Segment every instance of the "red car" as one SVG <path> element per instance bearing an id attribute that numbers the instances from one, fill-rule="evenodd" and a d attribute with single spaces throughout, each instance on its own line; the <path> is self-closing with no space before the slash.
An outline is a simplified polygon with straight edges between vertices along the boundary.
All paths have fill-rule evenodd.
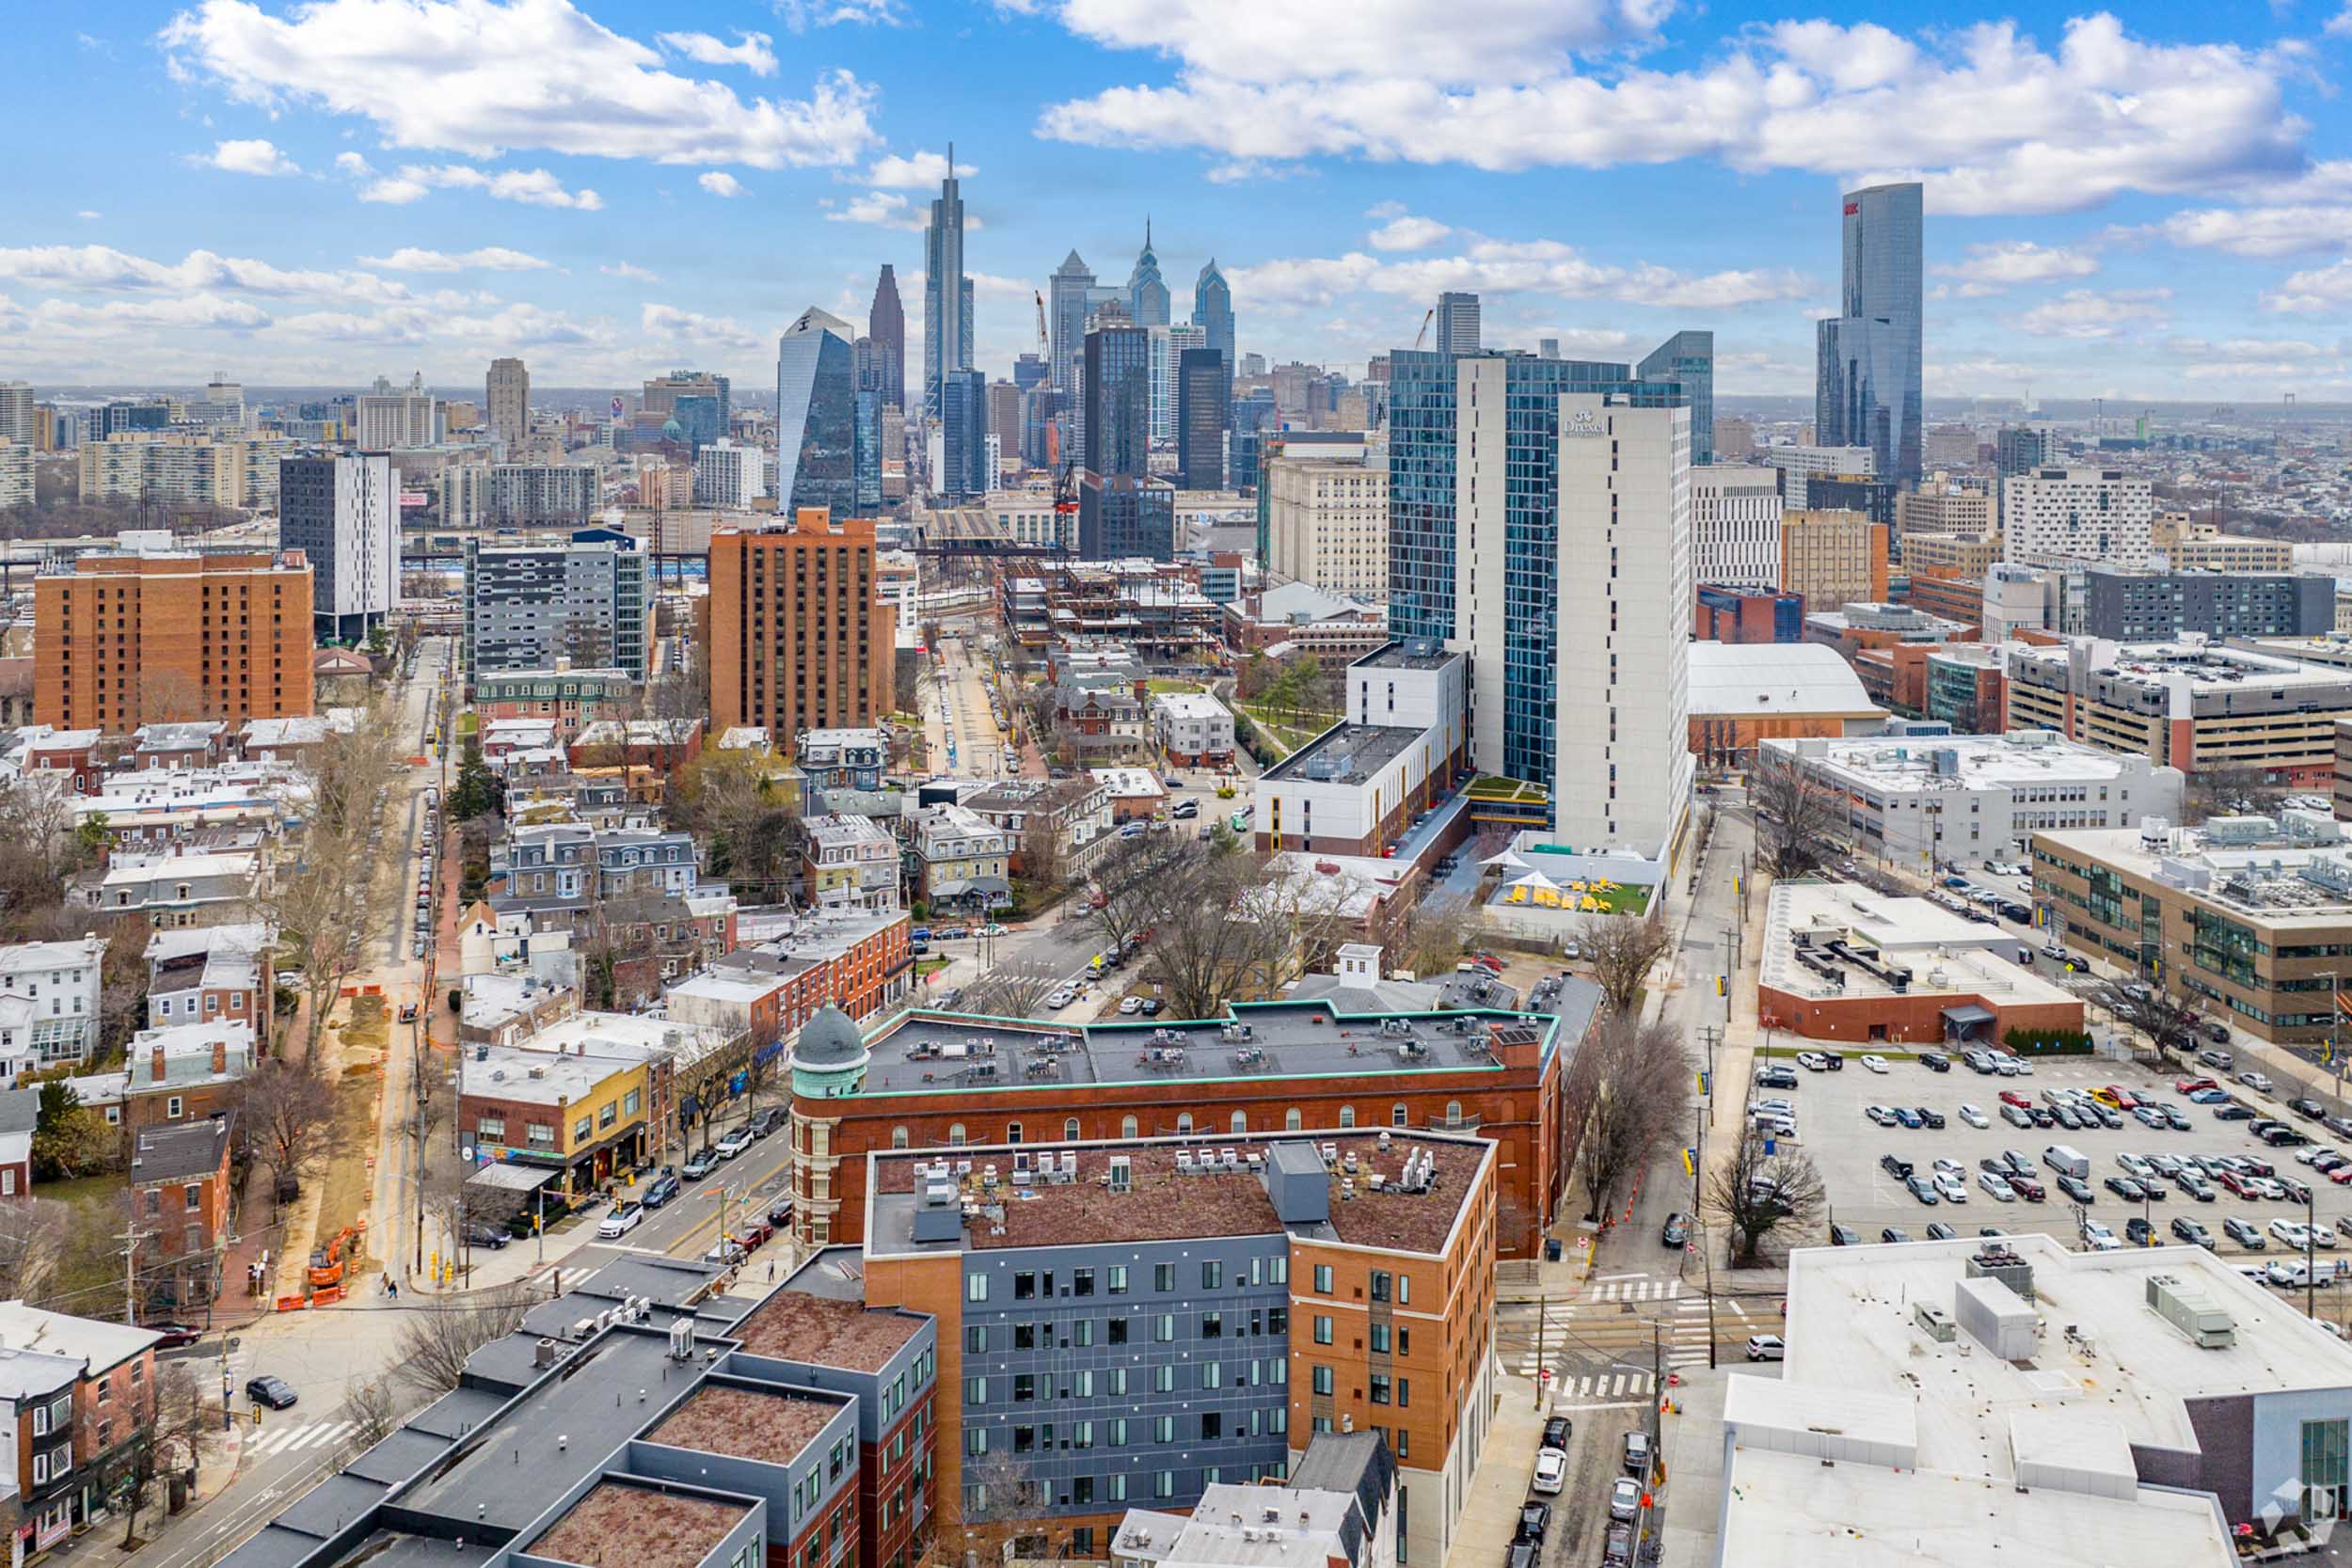
<path id="1" fill-rule="evenodd" d="M 2001 1102 L 2030 1111 L 2032 1107 L 2032 1101 L 2025 1095 L 2016 1091 L 2000 1091 L 1999 1098 Z"/>
<path id="2" fill-rule="evenodd" d="M 2209 1077 L 2191 1079 L 2183 1079 L 2176 1081 L 2175 1091 L 2185 1095 L 2194 1093 L 2203 1089 L 2221 1086 L 2215 1080 Z"/>
<path id="3" fill-rule="evenodd" d="M 2352 1163 L 2335 1167 L 2327 1173 L 2329 1180 L 2340 1185 L 2352 1185 Z"/>

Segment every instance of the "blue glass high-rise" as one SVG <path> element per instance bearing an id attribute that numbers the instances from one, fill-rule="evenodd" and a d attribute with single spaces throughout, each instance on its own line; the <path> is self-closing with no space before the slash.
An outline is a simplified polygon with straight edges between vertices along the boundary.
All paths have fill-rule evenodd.
<path id="1" fill-rule="evenodd" d="M 778 509 L 787 518 L 799 508 L 823 506 L 835 521 L 858 515 L 859 404 L 853 329 L 849 323 L 813 307 L 802 314 L 780 337 L 777 356 Z"/>
<path id="2" fill-rule="evenodd" d="M 1682 387 L 1692 418 L 1690 421 L 1691 463 L 1694 467 L 1713 464 L 1712 416 L 1713 337 L 1709 330 L 1683 330 L 1673 335 L 1638 363 L 1635 373 L 1644 381 L 1673 382 Z"/>
<path id="3" fill-rule="evenodd" d="M 1221 355 L 1230 374 L 1239 369 L 1235 354 L 1235 325 L 1230 286 L 1213 257 L 1200 270 L 1195 286 L 1192 323 L 1204 330 L 1206 346 Z"/>
<path id="4" fill-rule="evenodd" d="M 1842 279 L 1840 314 L 1817 324 L 1816 441 L 1823 446 L 1869 446 L 1880 476 L 1913 484 L 1922 475 L 1923 390 L 1923 187 L 1917 182 L 1874 186 L 1844 194 L 1842 204 Z"/>

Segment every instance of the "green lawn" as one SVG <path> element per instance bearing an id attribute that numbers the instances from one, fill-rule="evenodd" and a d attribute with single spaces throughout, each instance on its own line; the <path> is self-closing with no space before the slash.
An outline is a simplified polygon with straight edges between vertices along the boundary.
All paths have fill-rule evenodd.
<path id="1" fill-rule="evenodd" d="M 1337 714 L 1299 714 L 1283 711 L 1278 714 L 1256 702 L 1236 702 L 1235 708 L 1253 721 L 1263 735 L 1286 756 L 1305 745 L 1340 720 Z"/>
<path id="2" fill-rule="evenodd" d="M 1542 786 L 1499 776 L 1488 775 L 1474 779 L 1466 788 L 1470 799 L 1507 801 L 1541 802 L 1548 800 L 1548 793 Z"/>
<path id="3" fill-rule="evenodd" d="M 1198 692 L 1208 689 L 1199 682 L 1178 678 L 1153 678 L 1147 680 L 1147 692 L 1151 694 Z"/>

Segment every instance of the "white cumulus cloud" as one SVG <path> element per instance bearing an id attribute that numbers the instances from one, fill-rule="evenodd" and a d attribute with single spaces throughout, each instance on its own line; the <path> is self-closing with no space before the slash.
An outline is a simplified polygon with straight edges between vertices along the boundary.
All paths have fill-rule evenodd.
<path id="1" fill-rule="evenodd" d="M 499 246 L 487 246 L 456 253 L 407 246 L 382 257 L 359 257 L 361 264 L 390 271 L 452 272 L 466 270 L 528 271 L 548 269 L 552 264 L 543 260 L 516 250 Z"/>
<path id="2" fill-rule="evenodd" d="M 697 183 L 706 191 L 718 197 L 730 198 L 742 194 L 743 186 L 733 175 L 723 171 L 707 171 L 698 176 Z"/>
<path id="3" fill-rule="evenodd" d="M 199 155 L 194 161 L 223 171 L 267 177 L 288 176 L 301 173 L 300 166 L 266 138 L 220 140 L 210 154 Z"/>
<path id="4" fill-rule="evenodd" d="M 2101 341 L 2161 325 L 2168 318 L 2164 304 L 2171 295 L 2168 289 L 2119 291 L 2105 293 L 2086 289 L 2070 290 L 2024 312 L 2014 323 L 2018 329 L 2031 336 Z"/>
<path id="5" fill-rule="evenodd" d="M 880 189 L 935 189 L 950 171 L 946 157 L 939 152 L 918 151 L 911 156 L 886 155 L 875 161 L 865 176 L 863 182 Z M 954 171 L 959 180 L 970 178 L 978 172 L 976 166 L 959 163 Z"/>
<path id="6" fill-rule="evenodd" d="M 1965 261 L 1933 267 L 1934 274 L 1961 279 L 1956 291 L 1962 297 L 1981 297 L 2017 286 L 2084 277 L 2097 272 L 2098 261 L 2085 249 L 2066 246 L 2045 246 L 2026 240 L 1970 245 Z"/>
<path id="7" fill-rule="evenodd" d="M 1388 251 L 1406 251 L 1422 249 L 1441 242 L 1453 232 L 1451 227 L 1433 219 L 1401 213 L 1392 216 L 1369 235 L 1369 242 L 1376 249 Z"/>
<path id="8" fill-rule="evenodd" d="M 361 200 L 403 206 L 421 198 L 434 189 L 466 189 L 483 191 L 495 198 L 545 207 L 588 211 L 601 210 L 603 198 L 592 189 L 568 190 L 558 177 L 545 168 L 491 171 L 454 164 L 435 166 L 404 165 L 393 174 L 375 179 L 361 190 Z"/>
<path id="9" fill-rule="evenodd" d="M 660 276 L 650 270 L 628 261 L 601 264 L 598 270 L 605 275 L 643 282 L 660 282 Z"/>
<path id="10" fill-rule="evenodd" d="M 737 42 L 731 45 L 711 35 L 700 32 L 660 33 L 657 40 L 663 46 L 698 63 L 716 66 L 736 65 L 761 76 L 773 75 L 779 67 L 769 34 L 757 32 L 739 32 Z"/>
<path id="11" fill-rule="evenodd" d="M 873 89 L 845 71 L 820 75 L 806 98 L 741 96 L 723 83 L 675 71 L 657 49 L 609 30 L 565 0 L 317 0 L 274 14 L 250 0 L 199 0 L 170 20 L 159 36 L 169 64 L 183 76 L 208 77 L 236 101 L 271 109 L 300 103 L 368 120 L 389 147 L 469 155 L 487 147 L 685 164 L 739 164 L 766 168 L 848 165 L 872 145 Z"/>
<path id="12" fill-rule="evenodd" d="M 1282 259 L 1232 270 L 1234 293 L 1270 307 L 1325 305 L 1359 289 L 1414 298 L 1434 298 L 1440 291 L 1464 290 L 1504 295 L 1519 293 L 1565 298 L 1597 298 L 1664 308 L 1712 309 L 1774 300 L 1802 298 L 1815 292 L 1814 283 L 1796 273 L 1783 270 L 1734 270 L 1696 276 L 1648 263 L 1629 266 L 1593 262 L 1563 242 L 1479 239 L 1455 254 L 1385 261 L 1359 251 L 1329 258 Z"/>

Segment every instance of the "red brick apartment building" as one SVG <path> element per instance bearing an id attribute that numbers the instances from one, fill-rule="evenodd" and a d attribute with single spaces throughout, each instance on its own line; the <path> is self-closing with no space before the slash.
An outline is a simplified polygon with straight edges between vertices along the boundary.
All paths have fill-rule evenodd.
<path id="1" fill-rule="evenodd" d="M 741 725 L 765 727 L 775 736 L 792 736 L 811 729 L 871 725 L 895 706 L 896 611 L 878 600 L 875 522 L 852 518 L 833 525 L 822 508 L 803 508 L 791 527 L 720 531 L 711 537 L 708 561 L 710 591 L 701 609 L 709 660 L 710 723 L 715 734 Z"/>

